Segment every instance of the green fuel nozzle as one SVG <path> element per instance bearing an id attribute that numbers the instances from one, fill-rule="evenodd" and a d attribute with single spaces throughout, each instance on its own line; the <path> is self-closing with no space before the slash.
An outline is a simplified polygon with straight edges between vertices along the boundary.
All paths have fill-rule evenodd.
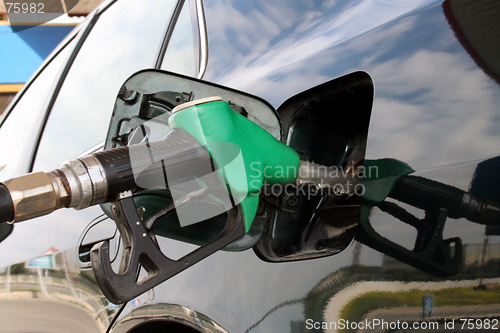
<path id="1" fill-rule="evenodd" d="M 231 109 L 230 105 L 219 97 L 211 97 L 182 104 L 175 108 L 169 122 L 171 128 L 181 128 L 191 135 L 202 145 L 206 148 L 225 180 L 231 195 L 242 207 L 246 231 L 248 232 L 256 213 L 259 200 L 259 194 L 264 183 L 273 184 L 285 184 L 294 182 L 299 174 L 300 160 L 298 154 L 291 148 L 282 143 L 256 124 Z"/>

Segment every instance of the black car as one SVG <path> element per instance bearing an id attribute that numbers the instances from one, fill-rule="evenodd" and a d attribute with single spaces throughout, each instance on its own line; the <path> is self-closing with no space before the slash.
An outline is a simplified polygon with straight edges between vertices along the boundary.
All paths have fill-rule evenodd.
<path id="1" fill-rule="evenodd" d="M 183 258 L 195 249 L 206 249 L 226 229 L 231 213 L 188 226 L 179 225 L 178 218 L 158 214 L 172 203 L 173 193 L 154 187 L 134 192 L 129 202 L 141 221 L 155 220 L 143 237 L 156 245 L 149 248 L 187 266 L 172 273 L 141 256 L 143 269 L 137 268 L 136 285 L 112 281 L 95 259 L 103 245 L 109 253 L 109 264 L 118 272 L 132 246 L 144 244 L 126 236 L 125 220 L 118 218 L 115 201 L 79 210 L 65 209 L 13 225 L 1 224 L 0 288 L 2 332 L 231 332 L 435 331 L 499 329 L 500 309 L 500 86 L 500 2 L 486 0 L 352 1 L 245 1 L 197 0 L 143 1 L 106 1 L 56 48 L 5 111 L 0 123 L 0 181 L 28 173 L 55 170 L 65 161 L 133 144 L 134 136 L 147 120 L 171 115 L 174 108 L 202 97 L 220 96 L 233 110 L 297 152 L 303 165 L 312 165 L 333 177 L 359 179 L 357 190 L 331 194 L 316 179 L 291 192 L 274 192 L 271 186 L 262 190 L 254 221 L 243 237 L 213 249 L 212 254 L 194 264 Z M 145 283 L 151 274 L 166 276 L 151 287 Z M 165 124 L 159 130 L 162 136 L 172 130 Z"/>

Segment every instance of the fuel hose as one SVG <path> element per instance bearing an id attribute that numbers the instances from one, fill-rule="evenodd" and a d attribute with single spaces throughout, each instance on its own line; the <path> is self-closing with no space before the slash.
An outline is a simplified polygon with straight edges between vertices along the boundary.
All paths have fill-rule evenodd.
<path id="1" fill-rule="evenodd" d="M 393 198 L 424 210 L 430 210 L 434 207 L 442 207 L 447 209 L 448 216 L 455 219 L 464 218 L 479 224 L 490 225 L 500 224 L 500 206 L 493 202 L 477 199 L 471 194 L 455 187 L 418 176 L 406 176 L 399 181 L 394 187 L 389 196 Z"/>
<path id="2" fill-rule="evenodd" d="M 126 191 L 134 192 L 144 187 L 142 184 L 157 186 L 166 187 L 168 174 L 168 181 L 182 182 L 184 180 L 202 176 L 208 172 L 206 166 L 213 165 L 210 155 L 194 138 L 182 129 L 175 129 L 163 140 L 150 143 L 146 142 L 135 145 L 111 149 L 94 153 L 67 161 L 58 168 L 50 172 L 38 172 L 25 175 L 8 180 L 0 184 L 0 222 L 18 222 L 48 214 L 62 207 L 81 209 L 94 205 L 117 200 L 120 194 Z"/>

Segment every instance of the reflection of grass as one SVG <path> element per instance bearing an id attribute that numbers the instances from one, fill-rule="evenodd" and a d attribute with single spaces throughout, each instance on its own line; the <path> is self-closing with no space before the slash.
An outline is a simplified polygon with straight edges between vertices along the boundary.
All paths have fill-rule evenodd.
<path id="1" fill-rule="evenodd" d="M 433 294 L 437 306 L 441 306 L 450 305 L 454 306 L 475 305 L 500 303 L 500 288 L 490 290 L 476 291 L 469 287 L 462 287 L 458 288 L 453 288 L 431 291 L 414 290 L 402 292 L 370 292 L 363 294 L 347 303 L 340 313 L 340 318 L 351 321 L 361 321 L 363 317 L 369 312 L 376 309 L 401 307 L 406 306 L 421 306 L 423 296 Z M 341 330 L 344 332 L 350 332 L 350 330 Z"/>

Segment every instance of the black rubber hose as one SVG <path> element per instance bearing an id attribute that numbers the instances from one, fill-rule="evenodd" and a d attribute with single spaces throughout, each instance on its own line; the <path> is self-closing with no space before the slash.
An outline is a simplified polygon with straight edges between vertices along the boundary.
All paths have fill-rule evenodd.
<path id="1" fill-rule="evenodd" d="M 395 185 L 389 196 L 393 198 L 419 208 L 425 210 L 431 209 L 437 206 L 445 208 L 449 211 L 454 211 L 461 205 L 464 200 L 465 192 L 455 187 L 418 176 L 406 176 Z"/>
<path id="2" fill-rule="evenodd" d="M 456 219 L 461 218 L 465 218 L 473 222 L 488 225 L 492 224 L 496 225 L 500 225 L 500 204 L 490 201 L 478 200 L 471 194 L 455 187 L 418 176 L 406 176 L 397 183 L 389 195 L 390 197 L 413 206 L 427 211 L 441 207 L 446 208 L 448 216 Z"/>
<path id="3" fill-rule="evenodd" d="M 190 135 L 182 129 L 174 129 L 164 140 L 150 143 L 143 143 L 131 146 L 116 148 L 93 154 L 100 162 L 104 169 L 108 185 L 108 196 L 105 201 L 114 201 L 120 192 L 130 190 L 134 191 L 142 188 L 155 189 L 165 189 L 170 184 L 183 182 L 206 175 L 213 171 L 213 162 L 207 150 L 202 146 Z M 140 171 L 140 175 L 134 175 L 132 167 Z"/>
<path id="4" fill-rule="evenodd" d="M 6 186 L 2 184 L 0 184 L 0 223 L 13 221 L 15 212 L 14 211 L 14 207 L 10 193 Z"/>

